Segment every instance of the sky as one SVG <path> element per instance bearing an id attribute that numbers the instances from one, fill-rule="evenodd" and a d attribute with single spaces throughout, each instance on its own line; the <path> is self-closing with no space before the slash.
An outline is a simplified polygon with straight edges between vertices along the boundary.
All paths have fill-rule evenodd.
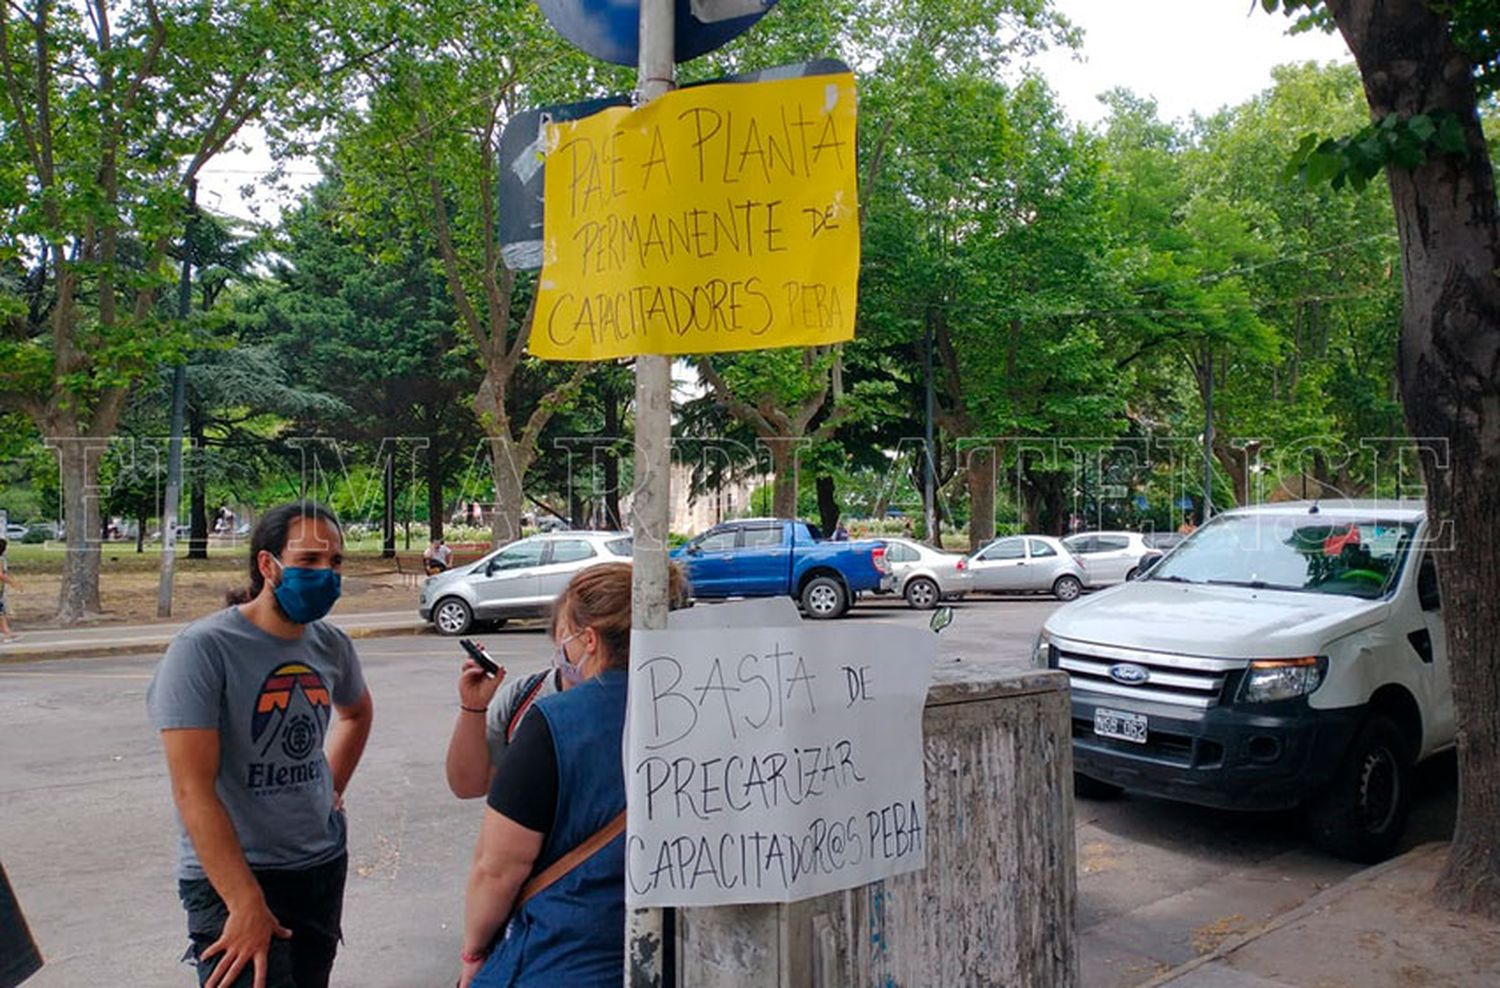
<path id="1" fill-rule="evenodd" d="M 1317 33 L 1287 36 L 1288 19 L 1263 12 L 1257 0 L 1055 0 L 1056 7 L 1085 32 L 1082 53 L 1048 52 L 1033 61 L 1032 67 L 1045 74 L 1072 120 L 1096 125 L 1105 113 L 1096 96 L 1118 85 L 1156 99 L 1164 119 L 1185 118 L 1193 113 L 1209 114 L 1224 106 L 1238 103 L 1271 86 L 1271 67 L 1285 62 L 1347 60 L 1350 56 L 1341 38 Z M 211 209 L 241 218 L 273 221 L 290 198 L 259 189 L 246 200 L 239 191 L 269 169 L 270 160 L 258 131 L 249 130 L 242 136 L 249 149 L 222 154 L 205 168 L 200 183 L 200 201 Z M 311 161 L 291 164 L 288 181 L 295 190 L 317 181 L 317 169 Z"/>
<path id="2" fill-rule="evenodd" d="M 1280 14 L 1265 14 L 1257 0 L 1054 0 L 1055 6 L 1085 33 L 1080 61 L 1072 52 L 1050 51 L 1032 62 L 1049 80 L 1072 120 L 1097 124 L 1105 113 L 1096 96 L 1119 85 L 1157 100 L 1163 119 L 1185 118 L 1194 112 L 1205 115 L 1253 96 L 1271 85 L 1271 68 L 1288 62 L 1350 60 L 1348 49 L 1340 36 L 1314 32 L 1293 36 L 1286 33 L 1290 21 Z"/>

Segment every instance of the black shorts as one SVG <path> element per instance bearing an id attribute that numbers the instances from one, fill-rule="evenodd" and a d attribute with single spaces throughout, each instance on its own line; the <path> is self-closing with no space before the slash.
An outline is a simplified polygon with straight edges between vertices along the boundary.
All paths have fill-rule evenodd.
<path id="1" fill-rule="evenodd" d="M 266 988 L 326 988 L 341 937 L 341 915 L 347 868 L 347 854 L 330 862 L 304 869 L 254 871 L 272 915 L 293 934 L 289 940 L 273 938 L 270 945 Z M 201 952 L 218 939 L 229 914 L 227 908 L 209 880 L 179 880 L 179 895 L 187 914 L 190 945 L 182 960 L 192 960 L 197 968 L 199 985 L 203 985 L 223 955 L 218 955 L 205 961 L 199 959 Z M 252 988 L 253 965 L 247 965 L 230 988 Z"/>

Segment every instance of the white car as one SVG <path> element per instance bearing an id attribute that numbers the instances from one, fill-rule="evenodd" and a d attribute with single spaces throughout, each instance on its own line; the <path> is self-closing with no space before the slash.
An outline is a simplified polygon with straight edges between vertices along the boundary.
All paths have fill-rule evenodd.
<path id="1" fill-rule="evenodd" d="M 1063 543 L 1084 565 L 1087 585 L 1091 587 L 1104 587 L 1134 579 L 1137 575 L 1142 558 L 1159 551 L 1149 544 L 1143 533 L 1129 531 L 1103 531 L 1076 534 L 1063 539 Z"/>
<path id="2" fill-rule="evenodd" d="M 528 537 L 494 550 L 477 561 L 428 578 L 421 586 L 418 608 L 421 619 L 431 621 L 440 634 L 453 636 L 465 634 L 478 621 L 502 626 L 509 618 L 544 616 L 575 573 L 600 563 L 630 561 L 631 535 L 619 532 L 565 532 Z"/>
<path id="3" fill-rule="evenodd" d="M 990 543 L 969 558 L 968 567 L 971 577 L 972 590 L 1003 593 L 1036 592 L 1051 593 L 1064 602 L 1076 599 L 1088 583 L 1085 571 L 1079 561 L 1059 539 L 1049 536 L 1026 535 L 1003 537 Z"/>
<path id="4" fill-rule="evenodd" d="M 1126 788 L 1202 805 L 1262 810 L 1303 807 L 1319 846 L 1352 860 L 1377 861 L 1397 848 L 1411 801 L 1413 765 L 1455 743 L 1455 715 L 1434 555 L 1442 545 L 1429 545 L 1423 505 L 1409 502 L 1352 502 L 1335 505 L 1300 502 L 1234 510 L 1210 520 L 1140 578 L 1053 612 L 1037 640 L 1033 663 L 1067 671 L 1071 683 L 1075 782 L 1078 794 L 1104 796 Z"/>
<path id="5" fill-rule="evenodd" d="M 891 565 L 895 581 L 891 591 L 904 597 L 909 606 L 918 609 L 932 609 L 943 599 L 960 597 L 973 588 L 966 556 L 942 551 L 914 540 L 903 538 L 885 538 L 887 548 L 885 558 Z"/>

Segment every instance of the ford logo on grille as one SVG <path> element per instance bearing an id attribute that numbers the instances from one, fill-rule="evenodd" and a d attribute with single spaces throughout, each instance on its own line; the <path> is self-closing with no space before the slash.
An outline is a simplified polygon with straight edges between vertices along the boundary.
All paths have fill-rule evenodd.
<path id="1" fill-rule="evenodd" d="M 1110 667 L 1108 671 L 1110 678 L 1122 684 L 1129 685 L 1137 685 L 1147 682 L 1150 677 L 1150 672 L 1146 667 L 1132 663 L 1119 663 Z"/>

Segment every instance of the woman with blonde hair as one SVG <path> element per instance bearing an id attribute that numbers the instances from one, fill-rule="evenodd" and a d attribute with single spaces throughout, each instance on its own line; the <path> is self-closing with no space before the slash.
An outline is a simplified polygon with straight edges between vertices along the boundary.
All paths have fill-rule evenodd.
<path id="1" fill-rule="evenodd" d="M 467 888 L 460 986 L 617 986 L 624 966 L 624 814 L 626 802 L 622 758 L 631 622 L 631 567 L 610 562 L 578 572 L 553 606 L 554 665 L 568 689 L 537 700 L 509 743 L 494 774 Z M 675 567 L 671 573 L 671 600 L 685 598 L 682 576 Z"/>

